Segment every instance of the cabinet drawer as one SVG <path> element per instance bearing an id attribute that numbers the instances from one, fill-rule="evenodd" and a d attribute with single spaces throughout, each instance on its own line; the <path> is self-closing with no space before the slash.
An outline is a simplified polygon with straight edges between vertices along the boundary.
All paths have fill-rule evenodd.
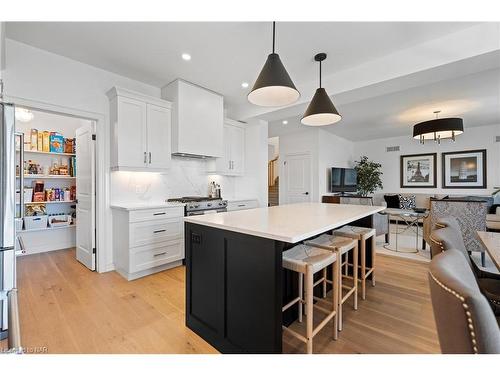
<path id="1" fill-rule="evenodd" d="M 132 222 L 137 222 L 155 220 L 162 220 L 170 218 L 180 218 L 184 217 L 184 207 L 182 206 L 180 207 L 167 207 L 155 209 L 140 210 L 130 211 L 129 216 L 129 220 L 132 224 Z"/>
<path id="2" fill-rule="evenodd" d="M 129 272 L 133 273 L 141 271 L 179 260 L 184 259 L 184 249 L 182 241 L 177 240 L 175 241 L 165 242 L 157 244 L 139 247 L 130 250 L 130 255 Z"/>
<path id="3" fill-rule="evenodd" d="M 130 225 L 130 247 L 134 247 L 157 243 L 174 240 L 182 239 L 183 235 L 183 219 L 174 218 L 172 219 L 144 222 L 132 223 Z"/>
<path id="4" fill-rule="evenodd" d="M 229 211 L 233 211 L 249 209 L 258 207 L 258 202 L 255 200 L 248 200 L 244 201 L 240 201 L 228 202 L 227 209 Z"/>

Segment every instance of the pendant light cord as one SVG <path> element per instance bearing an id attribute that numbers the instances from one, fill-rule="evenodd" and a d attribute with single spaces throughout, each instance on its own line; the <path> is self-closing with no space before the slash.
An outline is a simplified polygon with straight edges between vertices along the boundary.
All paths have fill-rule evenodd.
<path id="1" fill-rule="evenodd" d="M 275 23 L 273 20 L 273 32 L 272 47 L 272 52 L 274 55 L 275 51 Z"/>
<path id="2" fill-rule="evenodd" d="M 319 61 L 319 87 L 322 88 L 322 61 Z"/>

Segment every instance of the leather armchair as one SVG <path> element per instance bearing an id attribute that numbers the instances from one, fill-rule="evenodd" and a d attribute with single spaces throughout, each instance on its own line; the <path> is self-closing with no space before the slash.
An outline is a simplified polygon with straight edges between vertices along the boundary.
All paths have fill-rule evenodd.
<path id="1" fill-rule="evenodd" d="M 468 265 L 466 260 L 458 250 L 451 249 L 435 256 L 430 265 L 429 278 L 432 304 L 442 353 L 447 354 L 500 354 L 500 330 L 496 319 L 488 305 L 487 301 L 481 293 L 473 273 Z"/>
<path id="2" fill-rule="evenodd" d="M 453 249 L 461 252 L 469 265 L 476 279 L 481 291 L 489 301 L 494 314 L 500 317 L 500 274 L 486 271 L 479 268 L 470 256 L 466 249 L 459 230 L 459 225 L 456 219 L 452 218 L 444 218 L 436 225 L 441 227 L 435 230 L 431 233 L 431 253 L 436 257 L 439 253 Z"/>

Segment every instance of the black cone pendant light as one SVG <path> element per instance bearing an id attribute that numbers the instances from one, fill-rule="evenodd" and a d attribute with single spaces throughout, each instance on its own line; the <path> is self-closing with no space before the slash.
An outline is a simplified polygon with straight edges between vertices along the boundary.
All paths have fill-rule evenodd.
<path id="1" fill-rule="evenodd" d="M 313 58 L 320 63 L 319 87 L 316 91 L 311 102 L 307 108 L 301 121 L 302 124 L 310 126 L 321 126 L 333 124 L 341 120 L 341 117 L 327 93 L 325 89 L 321 87 L 321 62 L 325 60 L 327 56 L 326 53 L 319 53 Z"/>
<path id="2" fill-rule="evenodd" d="M 267 59 L 251 91 L 248 95 L 248 100 L 252 103 L 261 106 L 269 106 L 269 107 L 290 105 L 299 99 L 300 95 L 284 66 L 279 56 L 275 51 L 275 22 L 273 22 L 273 38 L 272 53 L 268 55 Z"/>

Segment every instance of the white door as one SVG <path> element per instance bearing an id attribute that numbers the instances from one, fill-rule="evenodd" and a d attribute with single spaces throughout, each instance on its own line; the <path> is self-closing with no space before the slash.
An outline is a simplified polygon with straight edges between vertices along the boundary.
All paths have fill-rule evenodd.
<path id="1" fill-rule="evenodd" d="M 111 142 L 118 142 L 118 165 L 122 167 L 137 168 L 143 168 L 147 166 L 147 125 L 146 103 L 136 100 L 123 97 L 118 97 L 118 124 L 113 125 L 120 127 L 113 133 L 117 134 L 117 139 Z"/>
<path id="2" fill-rule="evenodd" d="M 171 161 L 171 113 L 170 109 L 154 105 L 147 104 L 147 131 L 148 167 L 150 168 L 165 169 L 170 167 Z"/>
<path id="3" fill-rule="evenodd" d="M 91 270 L 96 270 L 95 237 L 95 142 L 92 136 L 94 133 L 94 123 L 89 121 L 87 125 L 77 129 L 76 134 L 76 196 L 77 200 L 76 209 L 76 259 Z"/>
<path id="4" fill-rule="evenodd" d="M 289 154 L 285 155 L 284 167 L 285 173 L 285 197 L 284 201 L 288 203 L 311 202 L 311 158 L 309 154 L 303 153 L 305 154 Z"/>

